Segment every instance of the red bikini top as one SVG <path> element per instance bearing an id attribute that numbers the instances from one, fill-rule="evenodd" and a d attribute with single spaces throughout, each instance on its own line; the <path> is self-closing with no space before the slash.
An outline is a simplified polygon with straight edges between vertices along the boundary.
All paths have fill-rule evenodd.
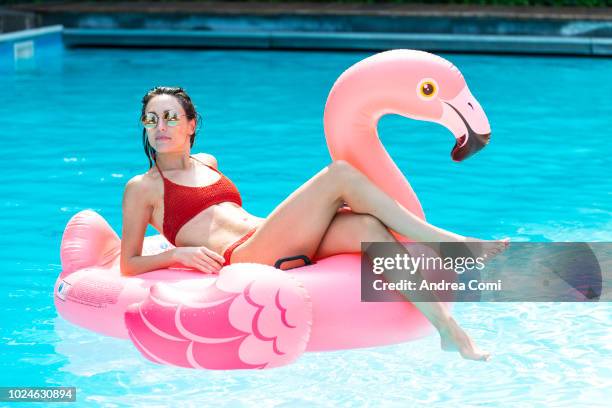
<path id="1" fill-rule="evenodd" d="M 164 186 L 164 214 L 162 227 L 164 236 L 175 246 L 175 238 L 182 226 L 198 214 L 210 206 L 224 202 L 232 202 L 241 206 L 242 202 L 239 192 L 233 183 L 219 171 L 212 167 L 190 156 L 192 158 L 205 165 L 219 174 L 220 178 L 214 183 L 210 185 L 199 187 L 194 187 L 177 184 L 164 177 L 163 173 L 156 162 L 157 168 L 163 180 Z"/>

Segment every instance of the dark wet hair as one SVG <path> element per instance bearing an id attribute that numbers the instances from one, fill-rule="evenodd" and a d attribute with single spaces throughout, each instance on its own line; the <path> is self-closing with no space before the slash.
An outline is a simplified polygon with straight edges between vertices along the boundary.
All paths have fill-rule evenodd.
<path id="1" fill-rule="evenodd" d="M 178 100 L 185 112 L 188 120 L 196 119 L 196 128 L 190 138 L 190 146 L 193 147 L 198 126 L 201 121 L 201 116 L 197 113 L 194 105 L 191 99 L 182 87 L 172 87 L 158 86 L 149 90 L 142 99 L 142 106 L 141 119 L 144 117 L 147 104 L 154 96 L 161 95 L 170 95 L 174 97 Z M 156 159 L 156 152 L 149 143 L 146 129 L 143 129 L 143 143 L 144 151 L 149 161 L 150 169 L 153 165 L 153 163 Z"/>

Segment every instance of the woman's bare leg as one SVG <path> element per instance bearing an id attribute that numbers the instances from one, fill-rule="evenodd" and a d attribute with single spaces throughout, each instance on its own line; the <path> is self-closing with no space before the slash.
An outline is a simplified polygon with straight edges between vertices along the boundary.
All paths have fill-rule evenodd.
<path id="1" fill-rule="evenodd" d="M 322 258 L 340 253 L 360 252 L 361 248 L 361 242 L 382 242 L 397 243 L 394 237 L 378 219 L 369 215 L 349 213 L 340 213 L 335 216 L 325 234 L 315 255 L 315 259 Z M 431 299 L 426 302 L 412 302 L 428 319 L 436 328 L 440 334 L 442 350 L 451 351 L 457 351 L 466 359 L 485 361 L 489 359 L 490 353 L 480 350 L 465 331 L 459 326 L 442 304 Z M 398 244 L 397 253 L 406 249 Z M 408 298 L 409 294 L 402 294 Z"/>
<path id="2" fill-rule="evenodd" d="M 353 212 L 373 215 L 387 227 L 416 241 L 427 242 L 449 242 L 464 241 L 464 237 L 431 225 L 414 215 L 379 188 L 364 175 L 344 161 L 335 161 L 296 190 L 271 213 L 257 231 L 246 243 L 235 250 L 232 256 L 232 262 L 253 262 L 272 264 L 279 258 L 301 254 L 312 257 L 337 211 L 344 201 L 350 206 Z"/>
<path id="3" fill-rule="evenodd" d="M 334 216 L 343 203 L 341 196 L 341 186 L 342 180 L 339 169 L 332 163 L 314 176 L 291 194 L 271 212 L 253 235 L 233 252 L 230 262 L 254 262 L 271 265 L 280 258 L 298 255 L 305 255 L 312 258 Z M 283 267 L 299 266 L 300 262 L 283 264 Z"/>
<path id="4" fill-rule="evenodd" d="M 415 241 L 422 242 L 449 242 L 462 241 L 465 237 L 434 226 L 416 216 L 400 204 L 376 185 L 366 176 L 345 162 L 338 162 L 343 170 L 344 179 L 342 196 L 354 213 L 368 214 L 373 215 L 387 227 L 396 232 Z"/>
<path id="5" fill-rule="evenodd" d="M 406 237 L 418 242 L 470 242 L 465 248 L 475 257 L 482 256 L 491 258 L 506 248 L 508 244 L 508 238 L 501 241 L 486 241 L 462 236 L 437 227 L 417 217 L 367 178 L 366 176 L 342 160 L 335 163 L 337 169 L 336 173 L 342 181 L 341 197 L 348 203 L 353 213 L 373 215 L 388 228 Z"/>

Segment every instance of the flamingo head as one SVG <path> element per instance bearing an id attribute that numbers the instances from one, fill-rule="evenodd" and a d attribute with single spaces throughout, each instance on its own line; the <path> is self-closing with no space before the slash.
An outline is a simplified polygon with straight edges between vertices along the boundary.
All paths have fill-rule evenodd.
<path id="1" fill-rule="evenodd" d="M 476 153 L 489 143 L 491 131 L 487 117 L 479 103 L 471 93 L 461 72 L 450 62 L 436 55 L 419 51 L 397 50 L 407 53 L 402 59 L 405 63 L 402 68 L 404 71 L 400 90 L 404 97 L 401 109 L 403 115 L 417 119 L 430 121 L 438 123 L 449 129 L 455 137 L 456 142 L 451 152 L 452 159 L 459 162 Z"/>

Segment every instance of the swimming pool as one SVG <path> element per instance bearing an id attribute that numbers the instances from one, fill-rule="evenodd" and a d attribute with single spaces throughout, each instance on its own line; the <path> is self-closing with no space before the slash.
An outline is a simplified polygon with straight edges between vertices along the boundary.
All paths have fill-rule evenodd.
<path id="1" fill-rule="evenodd" d="M 455 315 L 483 347 L 495 353 L 490 364 L 477 364 L 440 351 L 436 337 L 388 347 L 304 355 L 292 366 L 261 372 L 206 372 L 157 366 L 143 359 L 131 343 L 97 335 L 66 323 L 54 312 L 52 288 L 59 271 L 59 244 L 66 221 L 79 210 L 93 207 L 120 232 L 123 184 L 133 175 L 147 170 L 138 119 L 142 94 L 155 84 L 180 85 L 187 88 L 205 119 L 194 148 L 217 156 L 220 168 L 239 186 L 246 209 L 263 217 L 289 193 L 329 162 L 322 126 L 323 103 L 334 80 L 346 68 L 369 54 L 355 53 L 146 50 L 87 50 L 66 50 L 60 62 L 2 71 L 0 85 L 7 97 L 0 106 L 5 144 L 2 150 L 1 216 L 3 273 L 0 277 L 1 360 L 0 385 L 77 386 L 79 402 L 108 406 L 164 406 L 181 399 L 196 405 L 244 406 L 347 405 L 431 406 L 518 405 L 530 400 L 542 406 L 603 405 L 612 383 L 611 355 L 611 304 L 547 303 L 457 304 Z M 384 143 L 417 192 L 430 222 L 458 233 L 486 238 L 510 237 L 516 241 L 612 241 L 612 184 L 608 172 L 612 153 L 611 106 L 605 97 L 612 94 L 612 60 L 597 59 L 444 55 L 459 67 L 487 113 L 493 130 L 492 143 L 476 156 L 458 165 L 448 158 L 454 138 L 439 125 L 385 116 L 379 128 Z"/>

